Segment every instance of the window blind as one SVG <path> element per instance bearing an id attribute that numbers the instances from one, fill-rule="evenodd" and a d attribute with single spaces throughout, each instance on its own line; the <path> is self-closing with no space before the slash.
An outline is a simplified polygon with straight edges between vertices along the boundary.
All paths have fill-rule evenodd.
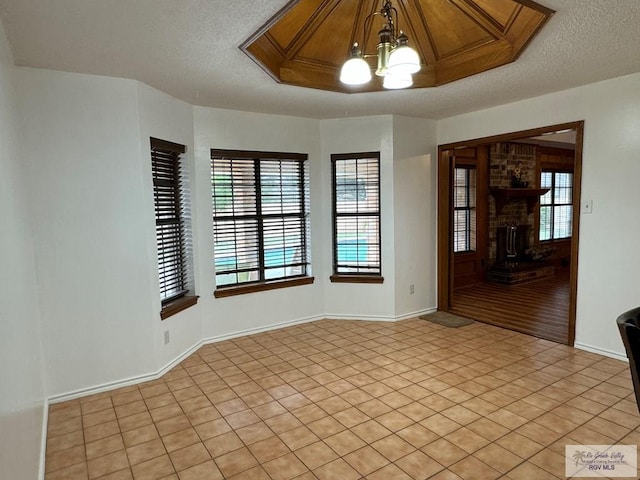
<path id="1" fill-rule="evenodd" d="M 157 245 L 159 279 L 161 300 L 164 304 L 186 294 L 188 289 L 187 246 L 181 204 L 181 155 L 185 153 L 185 146 L 157 139 L 151 137 L 151 152 Z"/>
<path id="2" fill-rule="evenodd" d="M 306 155 L 279 153 L 212 150 L 212 187 L 216 286 L 223 287 L 303 276 L 307 275 L 309 262 L 308 241 L 308 175 L 306 165 Z"/>
<path id="3" fill-rule="evenodd" d="M 380 193 L 380 162 L 379 151 L 368 153 L 344 154 L 332 154 L 332 166 L 333 230 L 333 252 L 334 274 L 363 275 L 381 275 Z"/>
<path id="4" fill-rule="evenodd" d="M 469 167 L 456 167 L 454 171 L 454 219 L 453 223 L 454 233 L 454 252 L 467 252 L 476 250 L 476 172 L 475 168 Z"/>
<path id="5" fill-rule="evenodd" d="M 550 188 L 549 192 L 542 196 L 540 202 L 540 221 L 539 238 L 541 241 L 565 238 L 570 238 L 572 234 L 572 220 L 573 208 L 572 204 L 573 188 L 573 174 L 569 172 L 543 171 L 541 174 L 541 188 Z"/>

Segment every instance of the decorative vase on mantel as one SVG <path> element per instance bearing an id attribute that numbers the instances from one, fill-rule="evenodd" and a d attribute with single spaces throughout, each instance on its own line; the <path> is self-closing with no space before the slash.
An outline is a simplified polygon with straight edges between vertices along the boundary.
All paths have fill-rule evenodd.
<path id="1" fill-rule="evenodd" d="M 512 171 L 511 179 L 510 183 L 512 188 L 526 188 L 529 182 L 525 181 L 526 176 L 523 165 L 519 162 Z"/>
<path id="2" fill-rule="evenodd" d="M 510 182 L 511 188 L 527 188 L 528 186 L 528 182 L 523 180 L 522 180 L 514 175 L 514 176 L 511 177 L 511 181 Z"/>

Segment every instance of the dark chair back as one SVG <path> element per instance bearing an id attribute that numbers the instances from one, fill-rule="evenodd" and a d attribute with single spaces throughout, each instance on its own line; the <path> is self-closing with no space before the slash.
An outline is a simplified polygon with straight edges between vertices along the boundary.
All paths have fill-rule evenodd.
<path id="1" fill-rule="evenodd" d="M 640 411 L 640 379 L 639 375 L 640 367 L 640 306 L 624 313 L 617 318 L 617 323 L 626 351 L 628 359 L 637 403 Z"/>

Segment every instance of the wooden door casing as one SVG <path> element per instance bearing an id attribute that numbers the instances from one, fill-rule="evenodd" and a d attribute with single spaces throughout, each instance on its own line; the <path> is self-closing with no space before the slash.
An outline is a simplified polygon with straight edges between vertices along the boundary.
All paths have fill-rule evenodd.
<path id="1" fill-rule="evenodd" d="M 452 304 L 454 287 L 453 283 L 454 271 L 452 248 L 453 229 L 450 206 L 452 205 L 452 170 L 454 162 L 454 153 L 456 149 L 486 147 L 494 143 L 504 142 L 533 137 L 564 130 L 576 130 L 576 136 L 574 166 L 573 215 L 572 214 L 573 232 L 571 239 L 571 245 L 569 291 L 569 310 L 566 341 L 566 345 L 573 346 L 575 339 L 576 307 L 578 268 L 580 209 L 582 166 L 582 153 L 584 129 L 584 121 L 576 121 L 567 123 L 457 142 L 438 146 L 437 177 L 438 181 L 437 212 L 437 309 L 444 311 L 450 311 Z"/>

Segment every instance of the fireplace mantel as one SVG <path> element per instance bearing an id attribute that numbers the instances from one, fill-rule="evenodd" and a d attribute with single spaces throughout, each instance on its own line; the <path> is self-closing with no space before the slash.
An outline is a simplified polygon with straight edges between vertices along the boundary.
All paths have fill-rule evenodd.
<path id="1" fill-rule="evenodd" d="M 547 188 L 542 189 L 524 188 L 490 188 L 491 195 L 495 198 L 496 204 L 496 215 L 501 215 L 503 209 L 506 204 L 513 200 L 520 199 L 524 199 L 527 204 L 527 213 L 529 214 L 533 213 L 533 210 L 539 201 L 540 196 L 545 194 L 551 189 Z"/>

